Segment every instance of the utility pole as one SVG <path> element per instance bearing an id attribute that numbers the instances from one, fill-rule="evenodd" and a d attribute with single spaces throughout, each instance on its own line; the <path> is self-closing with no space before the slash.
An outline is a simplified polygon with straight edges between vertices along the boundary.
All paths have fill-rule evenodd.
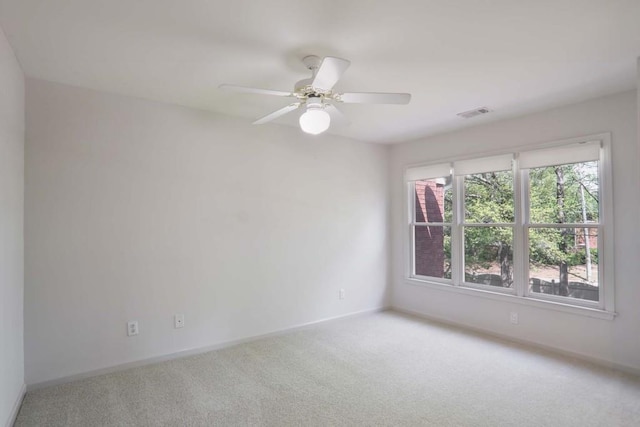
<path id="1" fill-rule="evenodd" d="M 589 228 L 585 227 L 583 230 L 583 234 L 585 243 L 586 257 L 586 268 L 587 280 L 590 284 L 592 281 L 592 269 L 590 249 L 590 239 Z M 581 182 L 580 189 L 583 221 L 586 225 L 587 221 L 586 206 L 584 192 L 584 187 Z"/>

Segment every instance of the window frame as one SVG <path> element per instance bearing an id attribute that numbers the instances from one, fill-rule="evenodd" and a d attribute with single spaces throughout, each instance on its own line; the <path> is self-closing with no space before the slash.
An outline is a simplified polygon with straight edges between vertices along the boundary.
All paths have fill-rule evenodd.
<path id="1" fill-rule="evenodd" d="M 485 223 L 467 222 L 465 215 L 466 200 L 465 179 L 468 174 L 456 174 L 454 169 L 454 178 L 459 189 L 460 198 L 454 201 L 462 201 L 462 203 L 458 203 L 459 221 L 456 225 L 460 241 L 461 251 L 461 260 L 458 266 L 460 279 L 459 286 L 482 289 L 487 291 L 513 295 L 517 295 L 516 283 L 515 254 L 514 252 L 513 269 L 514 284 L 512 288 L 499 287 L 472 282 L 467 282 L 465 269 L 466 265 L 465 254 L 465 236 L 464 232 L 465 228 L 476 227 L 481 227 L 488 228 L 492 227 L 501 228 L 511 228 L 512 232 L 513 245 L 514 251 L 516 246 L 516 219 L 518 215 L 518 201 L 516 189 L 516 173 L 515 160 L 512 155 L 511 165 L 511 169 L 504 169 L 500 171 L 510 170 L 512 176 L 514 215 L 514 221 L 511 223 Z"/>
<path id="2" fill-rule="evenodd" d="M 441 278 L 430 276 L 425 276 L 416 274 L 415 251 L 415 233 L 416 227 L 427 227 L 432 226 L 445 227 L 449 227 L 453 236 L 453 232 L 456 217 L 455 208 L 453 213 L 451 222 L 419 222 L 415 221 L 416 204 L 415 203 L 415 181 L 411 181 L 407 188 L 409 192 L 408 197 L 408 203 L 409 239 L 411 248 L 410 251 L 410 268 L 409 277 L 419 280 L 428 280 L 443 284 L 453 284 L 455 279 L 454 276 L 453 246 L 451 252 L 452 278 Z M 431 180 L 445 178 L 442 176 L 437 177 L 423 178 L 423 180 Z M 452 198 L 455 199 L 455 187 L 452 179 Z M 453 178 L 450 171 L 449 177 Z M 448 169 L 451 170 L 451 164 Z M 442 163 L 443 167 L 446 163 Z"/>
<path id="3" fill-rule="evenodd" d="M 523 218 L 523 260 L 525 264 L 525 277 L 528 284 L 529 277 L 529 259 L 530 255 L 529 230 L 536 229 L 548 229 L 552 228 L 559 229 L 565 228 L 576 229 L 597 229 L 597 247 L 606 249 L 603 237 L 604 227 L 603 216 L 607 216 L 604 211 L 604 203 L 599 201 L 612 191 L 605 190 L 602 184 L 605 179 L 604 173 L 605 165 L 603 159 L 605 155 L 605 142 L 601 141 L 598 163 L 598 191 L 599 195 L 598 212 L 598 223 L 540 223 L 532 222 L 530 216 L 530 195 L 529 168 L 520 169 L 523 188 L 522 194 Z M 574 305 L 594 308 L 605 311 L 608 307 L 606 303 L 607 296 L 606 289 L 612 286 L 605 286 L 604 262 L 601 262 L 599 255 L 598 268 L 598 301 L 580 299 L 570 300 Z M 567 301 L 567 297 L 541 293 L 533 293 L 528 285 L 524 288 L 524 296 L 529 298 L 561 302 Z"/>
<path id="4" fill-rule="evenodd" d="M 613 201 L 611 171 L 611 133 L 601 133 L 586 136 L 520 146 L 507 150 L 480 152 L 468 156 L 444 158 L 434 162 L 406 165 L 404 177 L 405 195 L 404 205 L 406 222 L 404 236 L 405 265 L 404 284 L 423 286 L 486 298 L 495 299 L 609 320 L 615 317 L 614 297 L 615 285 L 613 267 Z M 584 224 L 530 224 L 529 219 L 529 169 L 519 169 L 519 154 L 529 151 L 567 146 L 593 141 L 600 142 L 598 169 L 599 191 L 599 221 L 597 225 L 590 224 L 587 228 L 597 229 L 599 301 L 592 301 L 531 292 L 529 284 L 529 246 L 528 231 L 533 228 L 557 227 L 584 228 Z M 495 286 L 464 282 L 464 246 L 462 230 L 465 225 L 464 204 L 460 202 L 464 197 L 464 176 L 457 176 L 454 167 L 456 161 L 471 160 L 513 153 L 514 224 L 504 224 L 513 227 L 513 276 L 514 284 L 512 288 L 499 288 Z M 451 280 L 415 275 L 415 259 L 412 221 L 415 210 L 415 188 L 407 178 L 407 171 L 444 164 L 451 164 L 453 208 L 451 231 Z M 496 223 L 489 226 L 501 226 Z"/>

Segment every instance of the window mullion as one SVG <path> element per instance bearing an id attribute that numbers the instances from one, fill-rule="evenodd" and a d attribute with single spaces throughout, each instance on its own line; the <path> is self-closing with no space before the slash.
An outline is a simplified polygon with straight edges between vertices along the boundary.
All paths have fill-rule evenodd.
<path id="1" fill-rule="evenodd" d="M 408 230 L 409 250 L 408 265 L 406 265 L 406 270 L 410 278 L 415 276 L 415 255 L 414 251 L 415 245 L 415 226 L 413 225 L 415 222 L 415 183 L 411 181 L 407 187 L 407 193 L 408 201 L 407 205 L 409 209 L 407 213 L 406 218 L 408 225 Z"/>
<path id="2" fill-rule="evenodd" d="M 528 176 L 528 172 L 520 170 L 518 157 L 514 162 L 514 200 L 515 204 L 514 209 L 515 216 L 514 237 L 514 280 L 516 295 L 521 296 L 527 295 L 528 289 L 528 270 L 529 266 L 528 259 L 528 238 L 525 224 L 529 223 L 529 196 L 528 187 L 529 183 Z"/>
<path id="3" fill-rule="evenodd" d="M 415 226 L 411 226 L 410 225 L 409 230 L 410 235 L 409 236 L 411 248 L 410 253 L 410 263 L 409 268 L 410 276 L 413 277 L 416 275 L 415 260 L 415 249 L 414 251 L 415 245 Z"/>
<path id="4" fill-rule="evenodd" d="M 607 299 L 609 297 L 605 291 L 607 289 L 611 287 L 611 285 L 605 287 L 604 272 L 604 263 L 599 263 L 598 268 L 599 297 L 598 305 L 600 309 L 605 309 L 609 303 Z M 604 248 L 604 232 L 602 226 L 598 224 L 597 231 L 597 248 Z"/>
<path id="5" fill-rule="evenodd" d="M 453 202 L 452 235 L 451 239 L 452 275 L 452 279 L 454 286 L 460 286 L 464 280 L 464 250 L 462 240 L 462 223 L 464 216 L 464 188 L 463 181 L 464 177 L 454 175 L 453 180 L 452 196 Z"/>
<path id="6" fill-rule="evenodd" d="M 416 208 L 415 203 L 415 182 L 411 182 L 408 187 L 408 196 L 409 202 L 408 204 L 409 208 L 409 212 L 407 212 L 407 220 L 409 224 L 411 224 L 415 223 L 415 212 Z"/>

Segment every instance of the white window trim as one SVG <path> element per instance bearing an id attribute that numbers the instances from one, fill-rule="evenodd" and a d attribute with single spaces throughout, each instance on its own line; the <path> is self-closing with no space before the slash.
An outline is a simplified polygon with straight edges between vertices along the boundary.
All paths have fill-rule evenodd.
<path id="1" fill-rule="evenodd" d="M 486 298 L 601 319 L 612 320 L 616 315 L 614 301 L 615 288 L 613 249 L 613 192 L 611 176 L 611 133 L 603 133 L 549 142 L 519 146 L 506 150 L 479 152 L 469 156 L 444 158 L 432 162 L 406 165 L 404 177 L 409 170 L 419 167 L 429 168 L 442 164 L 485 157 L 505 155 L 584 142 L 601 141 L 600 155 L 599 184 L 601 201 L 600 206 L 600 224 L 598 228 L 598 247 L 603 249 L 599 256 L 599 285 L 601 289 L 598 302 L 575 300 L 545 294 L 532 296 L 528 296 L 528 268 L 524 264 L 529 251 L 526 242 L 526 230 L 522 206 L 528 206 L 528 184 L 517 171 L 517 154 L 513 165 L 514 175 L 515 219 L 514 228 L 514 247 L 524 248 L 523 256 L 514 257 L 514 291 L 509 288 L 507 292 L 491 286 L 464 283 L 461 261 L 464 255 L 461 239 L 452 239 L 451 257 L 452 267 L 452 279 L 442 279 L 413 275 L 414 253 L 412 227 L 406 227 L 411 224 L 415 198 L 407 179 L 402 180 L 405 188 L 403 235 L 404 265 L 404 283 L 408 285 L 416 285 L 444 291 Z M 453 214 L 452 233 L 461 233 L 462 222 L 459 203 Z M 455 200 L 463 186 L 462 180 L 454 177 L 452 191 Z"/>

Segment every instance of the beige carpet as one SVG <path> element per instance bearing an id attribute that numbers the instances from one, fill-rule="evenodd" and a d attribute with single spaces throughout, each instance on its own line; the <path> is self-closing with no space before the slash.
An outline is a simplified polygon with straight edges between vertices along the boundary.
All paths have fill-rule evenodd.
<path id="1" fill-rule="evenodd" d="M 200 355 L 92 378 L 28 393 L 18 417 L 17 426 L 245 426 L 385 425 L 430 426 L 640 426 L 640 379 L 574 360 L 391 312 L 384 312 L 325 323 L 290 333 Z"/>

